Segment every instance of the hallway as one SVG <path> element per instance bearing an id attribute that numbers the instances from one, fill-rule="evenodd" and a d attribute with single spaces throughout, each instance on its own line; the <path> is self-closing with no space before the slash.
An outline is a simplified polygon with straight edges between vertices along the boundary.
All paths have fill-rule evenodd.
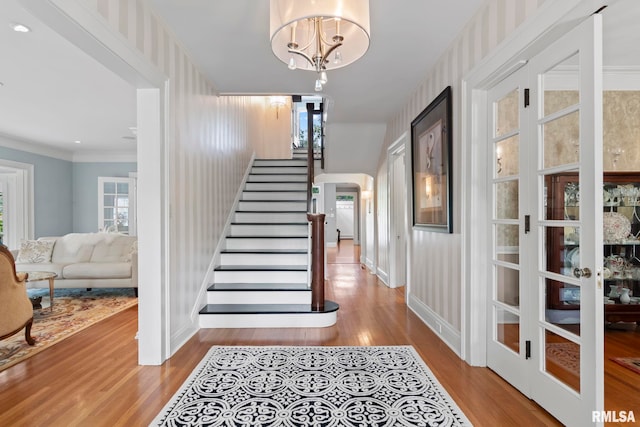
<path id="1" fill-rule="evenodd" d="M 26 426 L 140 426 L 149 424 L 212 345 L 323 345 L 327 346 L 370 345 L 413 345 L 441 383 L 475 426 L 540 425 L 559 425 L 556 421 L 537 405 L 526 398 L 488 369 L 471 367 L 462 361 L 417 318 L 404 304 L 404 288 L 390 289 L 359 264 L 359 248 L 349 240 L 342 240 L 338 247 L 328 249 L 328 275 L 326 298 L 340 303 L 337 325 L 328 328 L 256 329 L 202 329 L 162 366 L 137 366 L 137 309 L 133 308 L 100 322 L 22 363 L 0 373 L 0 425 Z"/>

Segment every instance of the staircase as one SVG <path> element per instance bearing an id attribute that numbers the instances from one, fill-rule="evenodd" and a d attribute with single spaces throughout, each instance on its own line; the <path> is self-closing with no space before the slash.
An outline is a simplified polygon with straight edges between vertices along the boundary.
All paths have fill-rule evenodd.
<path id="1" fill-rule="evenodd" d="M 199 313 L 200 326 L 204 328 L 312 327 L 323 327 L 335 324 L 338 305 L 330 301 L 325 301 L 325 310 L 321 312 L 311 311 L 311 291 L 309 285 L 309 228 L 306 216 L 307 210 L 307 168 L 305 160 L 288 159 L 280 160 L 264 160 L 256 159 L 253 164 L 220 254 L 220 262 L 213 272 L 213 281 L 207 290 L 207 304 Z"/>

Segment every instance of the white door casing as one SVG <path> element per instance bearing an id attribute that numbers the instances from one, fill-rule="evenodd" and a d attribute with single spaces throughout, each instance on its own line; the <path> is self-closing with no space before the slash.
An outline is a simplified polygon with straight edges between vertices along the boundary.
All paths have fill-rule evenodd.
<path id="1" fill-rule="evenodd" d="M 406 133 L 390 146 L 387 153 L 388 169 L 387 183 L 388 187 L 388 231 L 389 253 L 388 257 L 389 263 L 389 286 L 393 288 L 407 285 L 407 237 L 408 232 L 407 223 L 407 172 L 405 166 L 407 135 Z"/>

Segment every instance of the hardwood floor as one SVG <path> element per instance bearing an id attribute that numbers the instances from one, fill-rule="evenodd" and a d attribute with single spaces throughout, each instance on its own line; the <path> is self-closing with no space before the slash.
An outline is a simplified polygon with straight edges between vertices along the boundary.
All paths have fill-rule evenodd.
<path id="1" fill-rule="evenodd" d="M 327 284 L 326 297 L 341 304 L 337 325 L 329 328 L 299 329 L 233 329 L 201 330 L 166 363 L 158 367 L 137 366 L 137 309 L 133 308 L 107 319 L 19 364 L 0 373 L 0 426 L 147 426 L 175 392 L 212 345 L 413 345 L 473 424 L 478 426 L 559 425 L 551 416 L 488 369 L 471 367 L 464 363 L 404 305 L 404 288 L 389 289 L 359 265 L 358 246 L 355 252 L 350 241 L 342 241 L 339 248 L 330 250 L 328 270 L 332 278 Z M 607 401 L 607 409 L 636 409 L 640 416 L 638 389 L 640 376 L 607 360 L 607 392 L 612 395 Z M 633 355 L 627 344 L 640 348 L 640 332 L 615 331 L 607 334 L 607 358 L 624 351 Z"/>

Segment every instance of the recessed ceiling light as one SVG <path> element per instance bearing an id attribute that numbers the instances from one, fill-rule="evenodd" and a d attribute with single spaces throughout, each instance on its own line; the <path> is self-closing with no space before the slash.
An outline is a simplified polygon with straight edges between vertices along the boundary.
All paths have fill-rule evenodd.
<path id="1" fill-rule="evenodd" d="M 82 142 L 79 140 L 75 140 L 74 143 L 79 144 Z"/>
<path id="2" fill-rule="evenodd" d="M 24 32 L 22 33 L 30 32 L 31 30 L 29 27 L 23 24 L 18 23 L 14 23 L 10 25 L 12 29 L 17 32 Z"/>

